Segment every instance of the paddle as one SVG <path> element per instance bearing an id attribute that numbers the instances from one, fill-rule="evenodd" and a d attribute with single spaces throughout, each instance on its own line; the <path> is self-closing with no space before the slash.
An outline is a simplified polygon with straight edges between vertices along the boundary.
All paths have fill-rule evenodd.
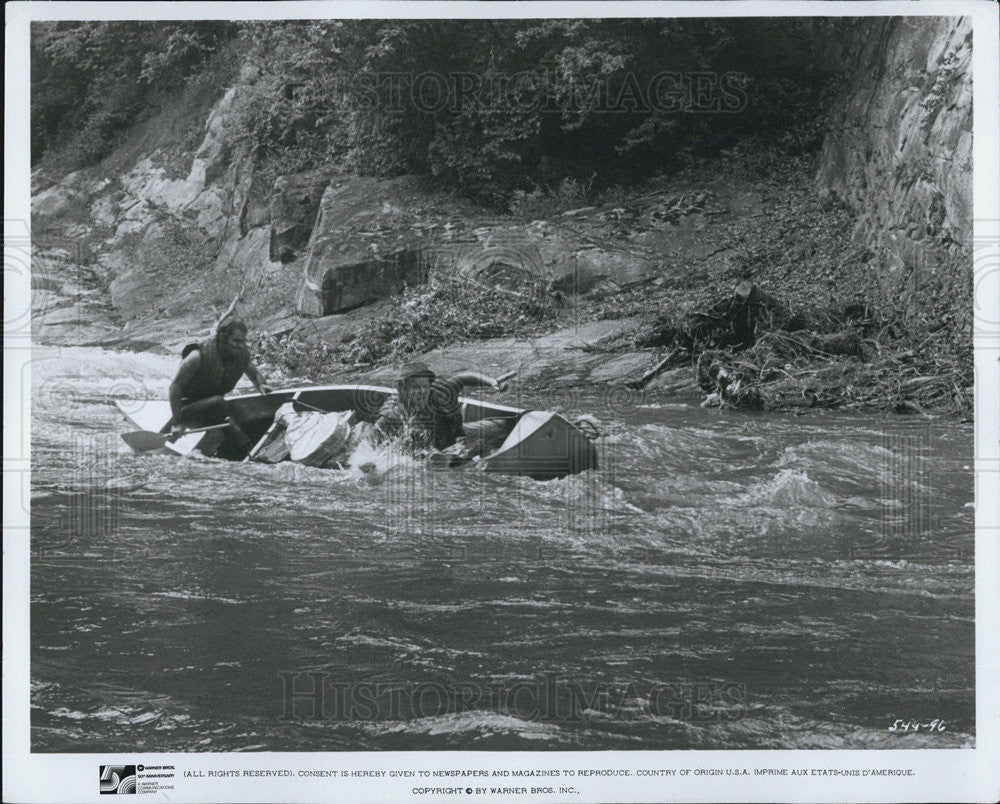
<path id="1" fill-rule="evenodd" d="M 125 433 L 121 436 L 128 446 L 139 453 L 161 449 L 174 438 L 170 433 L 162 433 L 151 431 L 139 430 Z M 227 423 L 223 424 L 185 430 L 180 436 L 201 432 L 229 427 Z"/>
<path id="2" fill-rule="evenodd" d="M 297 399 L 293 399 L 294 404 L 325 414 L 331 412 L 315 406 L 314 406 Z"/>

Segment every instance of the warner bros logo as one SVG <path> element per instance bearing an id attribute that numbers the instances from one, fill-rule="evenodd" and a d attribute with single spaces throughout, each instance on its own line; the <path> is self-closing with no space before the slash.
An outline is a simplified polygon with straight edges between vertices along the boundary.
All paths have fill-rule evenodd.
<path id="1" fill-rule="evenodd" d="M 136 765 L 100 765 L 100 794 L 135 794 L 137 790 Z"/>

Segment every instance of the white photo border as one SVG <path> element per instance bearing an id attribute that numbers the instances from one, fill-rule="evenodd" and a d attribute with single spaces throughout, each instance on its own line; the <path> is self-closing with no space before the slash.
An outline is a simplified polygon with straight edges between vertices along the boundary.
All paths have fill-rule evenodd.
<path id="1" fill-rule="evenodd" d="M 226 801 L 249 802 L 511 800 L 511 796 L 467 795 L 465 781 L 422 782 L 410 777 L 389 777 L 388 770 L 469 769 L 621 769 L 687 768 L 689 773 L 668 778 L 576 777 L 574 794 L 517 795 L 516 801 L 865 801 L 870 802 L 999 800 L 1000 794 L 1000 649 L 997 622 L 1000 605 L 1000 329 L 1000 304 L 1000 207 L 998 149 L 1000 142 L 1000 56 L 997 7 L 992 0 L 849 2 L 474 2 L 447 0 L 443 2 L 87 2 L 13 2 L 6 4 L 5 149 L 5 278 L 4 387 L 3 800 L 21 802 L 101 801 L 96 778 L 98 764 L 168 764 L 178 769 L 172 792 L 146 795 L 146 800 L 197 802 Z M 16 238 L 29 237 L 30 185 L 29 134 L 30 82 L 28 63 L 30 22 L 43 20 L 190 19 L 583 17 L 890 16 L 969 16 L 973 25 L 975 294 L 976 306 L 990 313 L 975 323 L 976 676 L 977 678 L 975 749 L 724 751 L 477 752 L 473 751 L 288 753 L 32 754 L 29 736 L 29 583 L 30 381 L 32 361 L 46 357 L 15 324 L 30 308 L 30 280 L 8 275 L 8 252 Z M 914 776 L 856 776 L 754 777 L 755 766 L 834 770 L 888 768 L 913 769 Z M 293 771 L 292 778 L 261 775 L 219 778 L 183 777 L 181 772 L 221 768 L 256 771 Z M 341 777 L 341 770 L 387 770 L 385 777 Z M 333 770 L 333 777 L 299 777 L 298 770 Z M 425 787 L 460 789 L 456 794 L 414 793 Z M 564 786 L 562 780 L 521 782 L 530 786 Z M 734 779 L 726 769 L 751 769 L 751 776 Z M 719 776 L 697 770 L 722 770 Z"/>

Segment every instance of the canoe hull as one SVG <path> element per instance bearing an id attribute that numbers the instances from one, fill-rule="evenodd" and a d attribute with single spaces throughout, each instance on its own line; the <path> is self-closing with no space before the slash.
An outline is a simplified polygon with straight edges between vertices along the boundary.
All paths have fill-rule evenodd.
<path id="1" fill-rule="evenodd" d="M 597 468 L 597 454 L 594 445 L 577 427 L 557 413 L 542 411 L 529 411 L 469 398 L 461 398 L 464 422 L 468 424 L 485 418 L 509 420 L 514 427 L 498 450 L 481 458 L 487 472 L 522 475 L 544 481 Z M 249 394 L 227 398 L 236 419 L 250 440 L 255 444 L 265 437 L 274 423 L 275 412 L 284 404 L 290 402 L 301 410 L 319 409 L 327 412 L 355 410 L 362 421 L 373 422 L 386 399 L 395 393 L 393 389 L 381 386 L 346 385 L 286 389 L 265 395 Z M 160 431 L 171 416 L 167 400 L 149 400 L 141 403 L 132 402 L 117 407 L 129 423 L 138 429 Z M 207 433 L 185 436 L 161 449 L 164 454 L 186 455 L 195 450 L 207 451 L 218 447 L 218 440 Z M 276 440 L 260 451 L 258 457 L 266 462 L 275 462 L 287 458 Z M 209 452 L 225 458 L 242 459 L 246 455 L 226 455 Z"/>
<path id="2" fill-rule="evenodd" d="M 302 410 L 317 408 L 326 411 L 357 410 L 361 419 L 373 422 L 386 398 L 395 393 L 393 389 L 377 386 L 354 385 L 295 388 L 277 391 L 264 395 L 254 393 L 226 397 L 235 417 L 251 442 L 256 443 L 266 434 L 273 422 L 276 411 L 287 402 L 302 403 L 296 406 Z M 169 401 L 160 399 L 115 404 L 125 419 L 137 429 L 160 431 L 171 417 Z M 204 452 L 219 445 L 218 439 L 207 434 L 193 434 L 179 439 L 158 452 L 165 454 L 186 455 L 196 450 Z M 242 459 L 243 455 L 218 455 L 235 460 Z"/>
<path id="3" fill-rule="evenodd" d="M 486 471 L 504 474 L 526 475 L 537 480 L 549 480 L 597 468 L 597 454 L 593 443 L 575 426 L 557 413 L 542 411 L 527 411 L 521 416 L 513 430 L 499 450 L 486 458 Z"/>

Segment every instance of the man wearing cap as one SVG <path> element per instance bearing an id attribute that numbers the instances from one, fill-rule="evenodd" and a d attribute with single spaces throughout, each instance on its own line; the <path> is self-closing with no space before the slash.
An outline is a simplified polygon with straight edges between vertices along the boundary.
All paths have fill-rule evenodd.
<path id="1" fill-rule="evenodd" d="M 421 451 L 429 449 L 442 450 L 454 444 L 463 435 L 461 403 L 458 398 L 464 388 L 487 387 L 502 391 L 502 384 L 495 379 L 475 372 L 464 372 L 440 379 L 424 362 L 414 362 L 405 366 L 401 377 L 397 384 L 398 396 L 389 398 L 383 405 L 375 424 L 376 429 L 385 437 L 403 437 L 404 443 L 413 450 Z"/>

